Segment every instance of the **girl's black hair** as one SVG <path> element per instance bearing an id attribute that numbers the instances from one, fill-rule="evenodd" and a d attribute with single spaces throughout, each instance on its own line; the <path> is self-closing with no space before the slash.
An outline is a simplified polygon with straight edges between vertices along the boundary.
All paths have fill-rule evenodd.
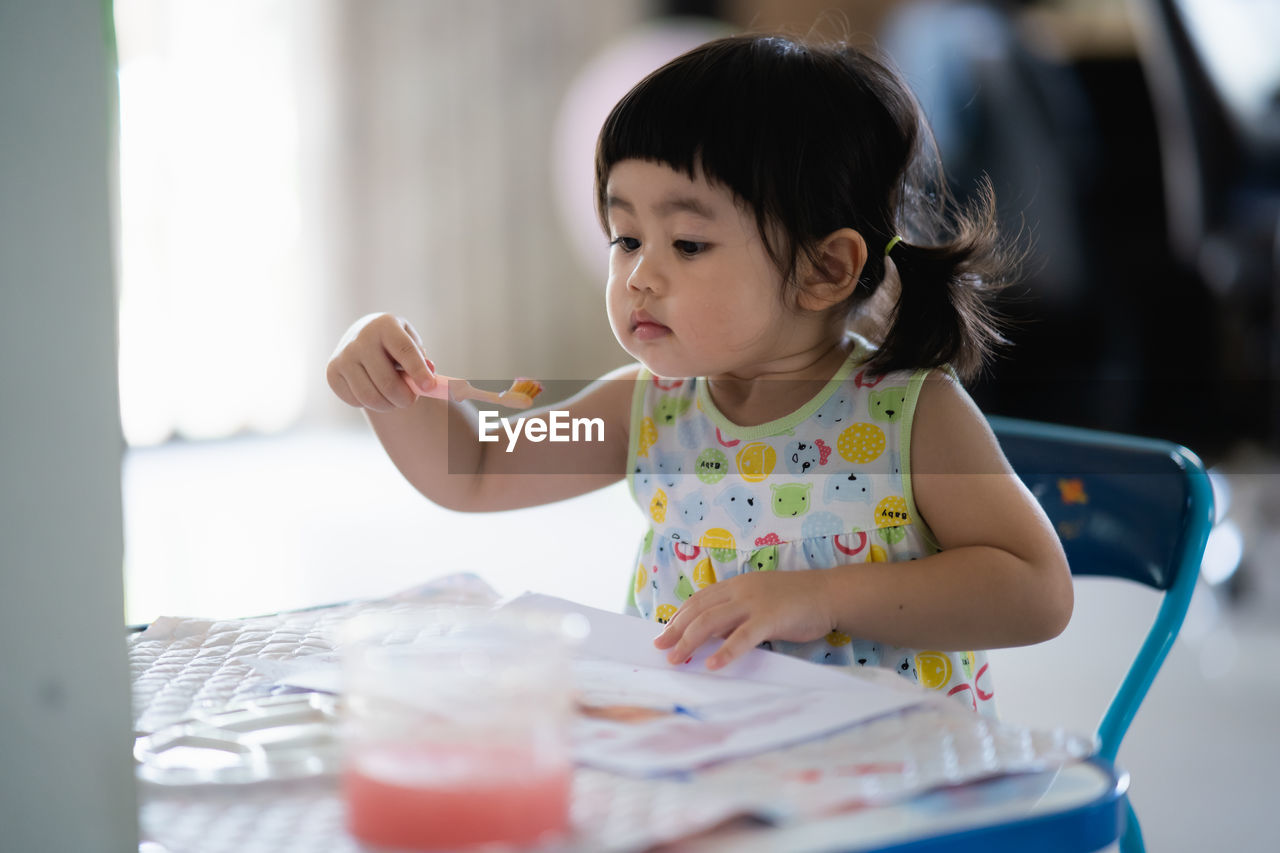
<path id="1" fill-rule="evenodd" d="M 965 209 L 956 206 L 947 192 L 928 127 L 910 90 L 886 64 L 847 43 L 809 44 L 777 36 L 748 35 L 711 41 L 668 63 L 641 81 L 613 108 L 599 135 L 596 158 L 597 207 L 606 229 L 606 186 L 612 166 L 626 159 L 654 161 L 727 188 L 753 211 L 766 249 L 790 286 L 803 256 L 820 268 L 817 247 L 823 238 L 844 226 L 860 232 L 869 251 L 856 288 L 842 308 L 852 320 L 886 281 L 885 249 L 895 235 L 903 236 L 890 252 L 900 291 L 881 344 L 869 365 L 876 371 L 950 365 L 964 378 L 973 377 L 1002 340 L 989 297 L 1010 281 L 1016 263 L 997 233 L 994 195 L 985 182 Z"/>

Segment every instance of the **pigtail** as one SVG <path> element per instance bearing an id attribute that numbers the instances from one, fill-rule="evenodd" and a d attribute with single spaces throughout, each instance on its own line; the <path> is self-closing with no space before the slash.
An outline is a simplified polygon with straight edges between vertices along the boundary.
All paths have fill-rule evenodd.
<path id="1" fill-rule="evenodd" d="M 1003 322 L 994 304 L 997 295 L 1017 278 L 1020 257 L 1012 242 L 1003 239 L 998 229 L 994 194 L 989 180 L 983 180 L 970 203 L 950 214 L 933 239 L 900 240 L 893 244 L 882 269 L 886 276 L 896 272 L 898 299 L 887 320 L 887 328 L 880 347 L 869 364 L 875 372 L 950 365 L 962 379 L 971 379 L 980 373 L 1000 346 L 1008 343 L 1001 330 Z"/>

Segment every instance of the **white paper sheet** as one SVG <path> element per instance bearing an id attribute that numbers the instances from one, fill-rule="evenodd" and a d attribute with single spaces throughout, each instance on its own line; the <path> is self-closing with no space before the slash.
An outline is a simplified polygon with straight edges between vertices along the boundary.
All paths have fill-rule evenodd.
<path id="1" fill-rule="evenodd" d="M 812 739 L 930 700 L 928 694 L 910 686 L 856 675 L 756 648 L 720 671 L 707 670 L 704 663 L 716 644 L 700 649 L 686 664 L 668 665 L 664 653 L 652 645 L 656 627 L 646 621 L 539 594 L 525 594 L 504 606 L 559 614 L 578 613 L 591 625 L 588 639 L 577 650 L 573 670 L 574 687 L 583 712 L 576 717 L 572 734 L 575 759 L 583 765 L 634 775 L 656 775 L 685 772 L 713 763 L 754 754 Z M 335 654 L 288 661 L 253 661 L 255 668 L 282 684 L 327 692 L 340 692 L 340 673 Z"/>
<path id="2" fill-rule="evenodd" d="M 503 605 L 512 608 L 524 607 L 544 612 L 580 614 L 590 625 L 589 646 L 582 654 L 594 658 L 668 670 L 699 673 L 717 678 L 754 681 L 784 687 L 835 689 L 877 695 L 883 690 L 915 697 L 915 703 L 927 694 L 888 671 L 871 668 L 859 671 L 856 676 L 845 669 L 815 664 L 782 654 L 755 648 L 721 670 L 706 670 L 705 661 L 718 648 L 714 642 L 697 650 L 688 663 L 675 666 L 667 664 L 664 652 L 654 647 L 652 642 L 659 632 L 655 624 L 635 617 L 585 606 L 568 600 L 535 593 L 526 593 Z"/>
<path id="3" fill-rule="evenodd" d="M 581 702 L 596 709 L 620 708 L 616 719 L 584 715 L 574 727 L 575 758 L 584 764 L 621 773 L 643 775 L 679 772 L 815 738 L 929 700 L 928 695 L 915 688 L 897 689 L 838 670 L 756 648 L 721 670 L 706 670 L 705 659 L 716 650 L 714 642 L 697 651 L 687 663 L 668 665 L 664 652 L 654 648 L 655 625 L 642 620 L 538 594 L 525 594 L 505 606 L 547 612 L 580 614 L 590 623 L 590 632 L 575 661 L 574 678 Z M 627 714 L 629 709 L 654 709 L 655 714 Z"/>

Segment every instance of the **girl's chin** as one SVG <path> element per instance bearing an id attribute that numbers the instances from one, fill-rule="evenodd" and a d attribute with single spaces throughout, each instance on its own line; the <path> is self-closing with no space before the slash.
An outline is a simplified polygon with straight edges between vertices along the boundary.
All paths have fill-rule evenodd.
<path id="1" fill-rule="evenodd" d="M 640 358 L 638 359 L 651 374 L 660 379 L 667 379 L 676 380 L 707 375 L 706 372 L 694 365 L 683 363 L 676 363 L 668 360 L 649 358 Z"/>
<path id="2" fill-rule="evenodd" d="M 684 378 L 699 375 L 695 372 L 690 372 L 684 364 L 666 354 L 656 351 L 653 347 L 637 346 L 624 346 L 625 350 L 652 374 L 661 378 Z"/>
<path id="3" fill-rule="evenodd" d="M 708 375 L 708 366 L 703 359 L 693 358 L 681 347 L 677 347 L 673 336 L 667 335 L 656 341 L 639 340 L 633 335 L 618 335 L 618 339 L 624 350 L 652 374 L 662 379 L 680 379 Z"/>

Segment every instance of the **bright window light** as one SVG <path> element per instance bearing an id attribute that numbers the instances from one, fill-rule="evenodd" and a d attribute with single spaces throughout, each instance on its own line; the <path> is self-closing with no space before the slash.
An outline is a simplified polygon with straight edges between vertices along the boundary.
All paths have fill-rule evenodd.
<path id="1" fill-rule="evenodd" d="M 296 20 L 302 6 L 298 0 L 117 0 L 114 4 L 120 66 L 120 392 L 124 435 L 131 446 L 159 444 L 174 436 L 193 439 L 216 438 L 244 432 L 274 433 L 292 425 L 304 409 L 307 368 L 299 306 L 305 305 L 299 241 L 300 197 Z"/>

